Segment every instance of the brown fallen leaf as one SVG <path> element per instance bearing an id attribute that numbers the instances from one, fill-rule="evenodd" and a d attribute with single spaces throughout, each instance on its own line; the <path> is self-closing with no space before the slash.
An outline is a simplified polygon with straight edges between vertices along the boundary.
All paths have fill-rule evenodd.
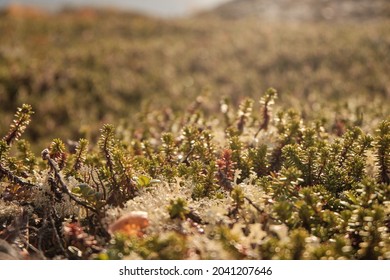
<path id="1" fill-rule="evenodd" d="M 124 234 L 124 235 L 141 237 L 145 234 L 143 230 L 149 225 L 148 215 L 147 212 L 139 211 L 134 211 L 123 216 L 109 226 L 109 231 L 111 234 L 120 233 Z"/>
<path id="2" fill-rule="evenodd" d="M 17 260 L 22 259 L 22 255 L 16 250 L 17 249 L 5 240 L 1 239 L 0 240 L 0 260 Z"/>

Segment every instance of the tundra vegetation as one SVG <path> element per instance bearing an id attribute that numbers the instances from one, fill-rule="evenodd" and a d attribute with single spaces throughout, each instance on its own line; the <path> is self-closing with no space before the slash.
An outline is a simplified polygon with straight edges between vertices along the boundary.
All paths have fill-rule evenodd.
<path id="1" fill-rule="evenodd" d="M 16 15 L 4 12 L 0 17 L 0 237 L 20 251 L 21 258 L 72 259 L 390 259 L 390 23 L 386 18 L 356 22 L 268 22 L 253 18 L 234 20 L 206 17 L 172 20 L 153 19 L 136 14 L 94 10 L 68 10 L 55 15 L 37 13 Z"/>

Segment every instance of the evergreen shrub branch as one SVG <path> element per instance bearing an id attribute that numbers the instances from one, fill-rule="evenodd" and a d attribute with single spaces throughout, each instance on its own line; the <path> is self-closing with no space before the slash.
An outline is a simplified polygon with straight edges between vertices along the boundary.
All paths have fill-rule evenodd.
<path id="1" fill-rule="evenodd" d="M 60 255 L 66 258 L 107 258 L 116 259 L 131 255 L 140 258 L 187 258 L 189 254 L 201 258 L 209 258 L 211 253 L 221 258 L 262 259 L 390 259 L 390 213 L 387 206 L 390 200 L 390 187 L 388 179 L 390 131 L 388 120 L 380 123 L 374 135 L 367 134 L 359 127 L 348 127 L 339 137 L 324 127 L 325 121 L 307 122 L 298 112 L 291 110 L 278 112 L 273 119 L 270 109 L 277 92 L 268 90 L 262 100 L 261 115 L 257 118 L 252 110 L 253 102 L 249 100 L 242 102 L 233 115 L 234 107 L 229 108 L 231 116 L 237 116 L 237 125 L 220 128 L 201 113 L 201 105 L 187 112 L 184 118 L 170 119 L 170 124 L 165 128 L 145 117 L 143 121 L 160 128 L 153 130 L 150 126 L 141 133 L 135 130 L 126 137 L 126 127 L 102 126 L 96 148 L 85 139 L 80 139 L 70 153 L 61 138 L 54 139 L 41 157 L 48 164 L 46 169 L 31 150 L 28 141 L 20 139 L 22 126 L 15 126 L 11 143 L 16 143 L 15 147 L 8 144 L 6 136 L 0 142 L 1 203 L 9 201 L 23 207 L 28 204 L 33 214 L 28 220 L 38 231 L 26 248 L 35 248 L 46 257 Z M 113 212 L 125 213 L 131 210 L 148 212 L 150 228 L 142 229 L 136 224 L 128 225 L 127 230 L 137 236 L 106 233 Z M 198 237 L 207 244 L 207 248 L 199 247 Z M 46 235 L 59 244 L 45 243 Z M 74 237 L 72 231 L 80 232 L 80 238 Z"/>

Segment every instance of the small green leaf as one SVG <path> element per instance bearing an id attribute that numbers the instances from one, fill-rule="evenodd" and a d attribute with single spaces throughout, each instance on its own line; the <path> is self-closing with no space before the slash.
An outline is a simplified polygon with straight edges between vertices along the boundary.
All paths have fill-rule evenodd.
<path id="1" fill-rule="evenodd" d="M 148 187 L 152 184 L 156 183 L 160 183 L 162 181 L 155 179 L 153 179 L 149 177 L 144 175 L 140 175 L 139 177 L 134 177 L 133 179 L 138 183 L 136 184 L 140 187 Z"/>

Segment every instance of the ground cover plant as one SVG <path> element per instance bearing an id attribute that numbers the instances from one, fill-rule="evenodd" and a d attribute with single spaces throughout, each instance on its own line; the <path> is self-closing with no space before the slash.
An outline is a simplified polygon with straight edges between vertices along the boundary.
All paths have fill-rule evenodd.
<path id="1" fill-rule="evenodd" d="M 390 259 L 390 152 L 389 79 L 390 26 L 387 19 L 365 21 L 364 26 L 354 23 L 268 23 L 253 19 L 230 21 L 208 17 L 166 21 L 110 11 L 81 10 L 63 12 L 54 18 L 50 15 L 18 16 L 1 15 L 0 24 L 0 238 L 13 246 L 17 258 L 46 259 Z"/>

